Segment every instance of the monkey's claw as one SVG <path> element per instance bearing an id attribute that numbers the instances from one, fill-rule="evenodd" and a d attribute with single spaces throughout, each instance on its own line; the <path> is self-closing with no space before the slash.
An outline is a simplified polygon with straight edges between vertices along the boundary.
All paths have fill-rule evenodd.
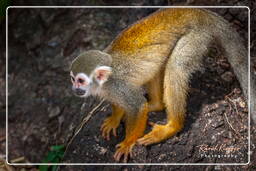
<path id="1" fill-rule="evenodd" d="M 104 121 L 101 127 L 102 134 L 103 138 L 108 139 L 106 140 L 110 140 L 110 134 L 112 130 L 113 135 L 116 136 L 117 136 L 116 130 L 120 123 L 120 121 L 116 119 L 115 118 L 110 116 L 111 117 L 109 117 L 106 119 Z"/>
<path id="2" fill-rule="evenodd" d="M 116 145 L 116 148 L 118 148 L 115 153 L 114 155 L 114 159 L 117 161 L 120 161 L 121 157 L 124 156 L 124 160 L 123 161 L 125 164 L 128 160 L 129 155 L 131 158 L 132 156 L 132 149 L 135 144 L 135 142 L 127 141 L 124 140 L 124 141 Z"/>

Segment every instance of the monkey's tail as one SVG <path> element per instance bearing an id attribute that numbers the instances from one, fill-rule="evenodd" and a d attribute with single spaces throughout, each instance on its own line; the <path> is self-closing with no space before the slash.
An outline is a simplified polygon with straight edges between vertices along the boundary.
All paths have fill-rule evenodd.
<path id="1" fill-rule="evenodd" d="M 254 121 L 255 124 L 256 122 L 256 99 L 255 101 L 256 95 L 256 79 L 252 72 L 251 74 L 250 72 L 251 77 L 250 78 L 250 94 L 247 93 L 249 93 L 248 88 L 248 84 L 249 62 L 249 58 L 248 51 L 245 46 L 244 43 L 243 39 L 239 36 L 238 32 L 233 29 L 228 22 L 219 17 L 218 16 L 215 26 L 213 30 L 215 37 L 220 43 L 221 46 L 224 54 L 228 59 L 228 60 L 232 67 L 235 74 L 236 75 L 245 96 L 250 101 L 248 104 L 250 103 L 251 115 Z"/>

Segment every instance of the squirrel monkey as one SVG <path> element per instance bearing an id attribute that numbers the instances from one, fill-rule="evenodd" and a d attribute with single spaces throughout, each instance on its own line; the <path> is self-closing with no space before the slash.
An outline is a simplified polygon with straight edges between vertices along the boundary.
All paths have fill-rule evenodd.
<path id="1" fill-rule="evenodd" d="M 103 122 L 101 129 L 103 137 L 109 139 L 111 132 L 116 136 L 116 130 L 122 118 L 124 119 L 126 128 L 126 135 L 124 140 L 118 145 L 114 157 L 116 161 L 120 160 L 123 155 L 125 163 L 136 142 L 143 145 L 147 145 L 160 142 L 174 135 L 182 129 L 186 111 L 186 101 L 189 85 L 189 80 L 192 73 L 199 69 L 203 58 L 212 44 L 217 44 L 228 59 L 240 83 L 246 97 L 247 97 L 248 73 L 248 63 L 247 52 L 238 33 L 233 30 L 228 22 L 221 17 L 214 13 L 203 9 L 197 9 L 173 8 L 169 9 L 161 9 L 135 23 L 120 33 L 104 51 L 94 50 L 90 50 L 81 54 L 72 62 L 70 74 L 74 93 L 81 97 L 85 97 L 89 95 L 101 96 L 112 103 L 112 115 Z M 152 124 L 153 128 L 150 132 L 144 135 L 148 112 L 162 110 L 166 107 L 167 119 L 166 125 Z M 149 101 L 145 98 L 141 86 L 146 85 Z M 255 87 L 253 87 L 253 95 L 255 98 Z"/>

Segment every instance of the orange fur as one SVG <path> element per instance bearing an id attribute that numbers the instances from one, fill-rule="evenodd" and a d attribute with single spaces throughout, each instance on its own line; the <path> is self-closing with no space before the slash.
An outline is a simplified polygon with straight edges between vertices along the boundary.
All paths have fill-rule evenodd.
<path id="1" fill-rule="evenodd" d="M 180 131 L 183 125 L 186 103 L 186 93 L 187 89 L 183 89 L 180 90 L 178 86 L 187 86 L 178 84 L 177 87 L 168 87 L 173 79 L 178 79 L 175 75 L 171 76 L 167 76 L 169 71 L 171 68 L 166 69 L 165 66 L 170 57 L 170 53 L 179 39 L 193 28 L 200 27 L 208 24 L 208 15 L 205 11 L 197 9 L 174 9 L 162 9 L 135 23 L 120 33 L 117 37 L 104 51 L 112 56 L 112 65 L 115 76 L 124 80 L 136 87 L 139 87 L 146 84 L 150 100 L 148 109 L 143 108 L 143 112 L 136 115 L 130 114 L 125 114 L 126 126 L 126 139 L 118 146 L 120 147 L 115 154 L 115 159 L 118 161 L 123 154 L 126 160 L 129 152 L 136 141 L 141 135 L 142 137 L 145 128 L 146 114 L 149 111 L 158 111 L 167 108 L 168 123 L 165 125 L 155 125 L 152 131 L 139 140 L 140 143 L 146 145 L 161 141 L 171 136 Z M 133 117 L 137 115 L 137 119 Z"/>
<path id="2" fill-rule="evenodd" d="M 148 101 L 149 107 L 149 112 L 156 111 L 160 111 L 164 109 L 163 98 L 163 74 L 159 72 L 151 81 L 146 84 L 147 91 L 149 98 L 149 103 Z"/>
<path id="3" fill-rule="evenodd" d="M 144 132 L 146 125 L 148 109 L 148 105 L 146 102 L 141 108 L 141 109 L 137 115 L 131 114 L 125 116 L 126 118 L 126 136 L 124 140 L 119 144 L 117 146 L 118 149 L 117 149 L 115 154 L 114 155 L 115 160 L 119 161 L 122 156 L 124 155 L 124 160 L 126 163 L 129 155 L 130 154 L 131 154 L 133 146 L 134 146 L 138 138 L 140 138 L 144 133 Z"/>
<path id="4" fill-rule="evenodd" d="M 121 32 L 117 37 L 110 45 L 107 49 L 111 52 L 111 51 L 126 54 L 124 57 L 129 56 L 129 54 L 133 54 L 140 49 L 145 47 L 151 44 L 158 43 L 159 39 L 162 42 L 170 41 L 171 37 L 166 37 L 165 39 L 166 32 L 181 34 L 184 34 L 193 22 L 197 22 L 201 24 L 205 23 L 204 17 L 206 17 L 204 12 L 200 10 L 196 10 L 187 8 L 181 9 L 170 8 L 168 9 L 163 9 L 156 12 L 141 20 L 140 20 Z M 137 57 L 133 55 L 129 57 Z"/>

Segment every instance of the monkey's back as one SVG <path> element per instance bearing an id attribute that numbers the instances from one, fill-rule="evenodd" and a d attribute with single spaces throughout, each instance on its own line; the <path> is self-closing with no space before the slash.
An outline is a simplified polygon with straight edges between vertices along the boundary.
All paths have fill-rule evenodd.
<path id="1" fill-rule="evenodd" d="M 209 24 L 209 14 L 205 11 L 200 9 L 178 8 L 171 8 L 167 9 L 162 9 L 144 18 L 133 24 L 119 34 L 105 50 L 108 53 L 113 57 L 113 65 L 116 70 L 117 77 L 127 79 L 136 85 L 141 85 L 153 78 L 153 75 L 158 72 L 161 67 L 165 62 L 179 38 L 191 30 L 206 26 Z"/>

